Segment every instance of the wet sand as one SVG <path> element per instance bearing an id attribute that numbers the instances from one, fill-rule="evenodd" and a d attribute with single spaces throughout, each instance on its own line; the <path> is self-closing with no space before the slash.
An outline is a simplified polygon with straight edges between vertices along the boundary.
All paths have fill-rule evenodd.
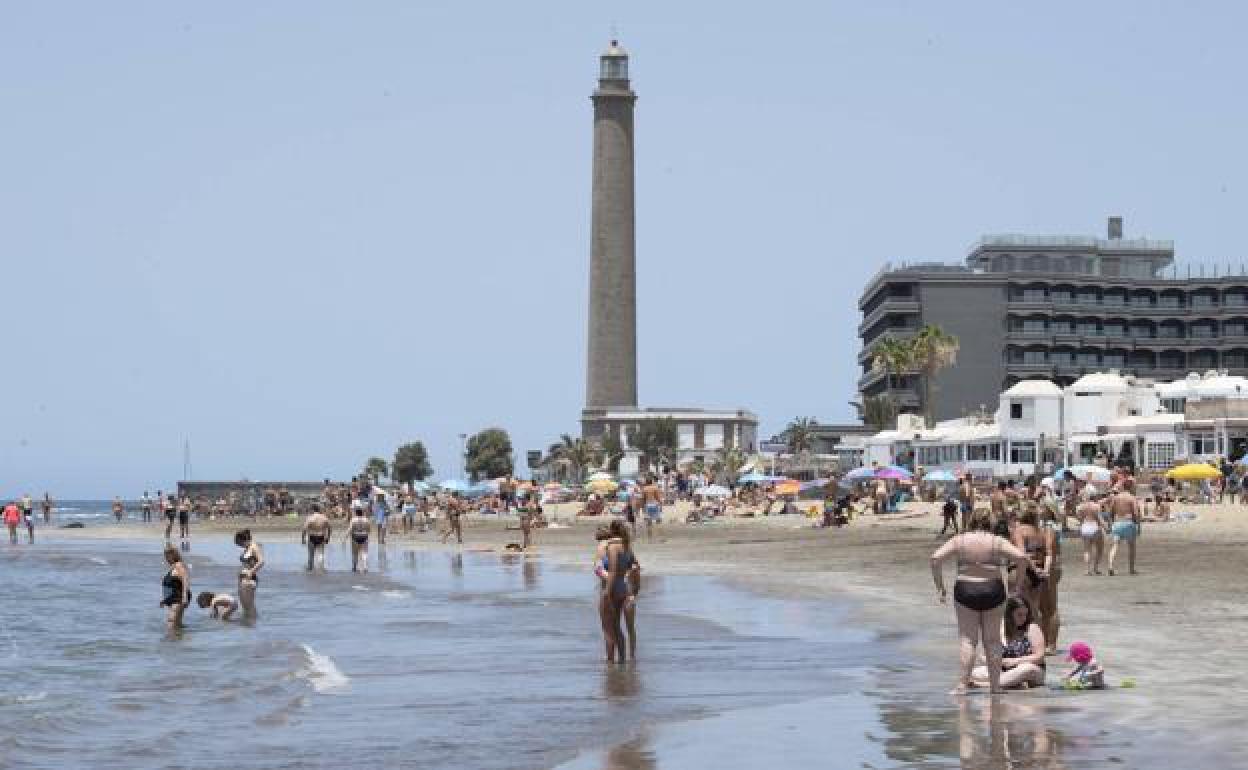
<path id="1" fill-rule="evenodd" d="M 1248 508 L 1235 506 L 1183 506 L 1199 515 L 1193 522 L 1146 524 L 1139 548 L 1139 576 L 1085 576 L 1080 542 L 1072 537 L 1065 542 L 1060 649 L 1076 638 L 1092 643 L 1112 685 L 1133 677 L 1137 688 L 1074 694 L 1037 691 L 1007 695 L 1003 706 L 991 706 L 984 695 L 959 700 L 945 695 L 956 671 L 956 636 L 951 607 L 937 604 L 927 559 L 938 543 L 939 517 L 933 506 L 911 505 L 902 515 L 859 518 L 846 529 L 814 530 L 802 516 L 728 520 L 705 525 L 663 524 L 652 542 L 642 535 L 636 549 L 647 573 L 708 575 L 725 579 L 757 592 L 792 598 L 852 598 L 855 613 L 845 621 L 902 643 L 913 658 L 881 676 L 880 689 L 894 699 L 894 737 L 915 728 L 914 740 L 888 752 L 897 761 L 921 741 L 967 741 L 966 724 L 984 728 L 970 737 L 991 748 L 994 738 L 988 717 L 998 713 L 1032 725 L 1033 743 L 1061 743 L 1081 726 L 1095 725 L 1094 733 L 1073 740 L 1100 741 L 1092 755 L 1130 766 L 1176 766 L 1165 757 L 1202 757 L 1199 767 L 1223 766 L 1222 759 L 1248 749 L 1240 723 L 1244 698 L 1237 686 L 1248 621 L 1240 593 L 1248 570 L 1242 552 L 1248 541 Z M 566 505 L 549 516 L 572 526 L 536 531 L 537 550 L 545 559 L 588 566 L 594 520 L 574 521 Z M 519 531 L 504 529 L 515 518 L 467 517 L 464 550 L 495 550 L 519 539 Z M 267 542 L 298 537 L 296 521 L 262 520 L 251 525 Z M 432 535 L 392 536 L 391 540 L 418 549 L 447 549 Z M 133 537 L 138 524 L 88 528 L 84 535 Z M 197 523 L 195 533 L 232 531 L 235 521 Z M 1067 666 L 1060 656 L 1049 660 L 1050 682 Z M 651 759 L 623 750 L 637 760 L 619 767 L 646 767 Z M 946 745 L 943 756 L 958 755 Z M 1126 736 L 1121 747 L 1112 736 Z M 1125 573 L 1125 552 L 1118 567 Z"/>

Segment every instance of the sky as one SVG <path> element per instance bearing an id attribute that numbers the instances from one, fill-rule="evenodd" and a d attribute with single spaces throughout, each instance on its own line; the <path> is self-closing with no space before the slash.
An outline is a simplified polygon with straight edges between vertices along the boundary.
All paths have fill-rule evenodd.
<path id="1" fill-rule="evenodd" d="M 341 479 L 413 438 L 427 444 L 438 478 L 458 476 L 460 435 L 497 425 L 510 431 L 518 456 L 576 431 L 584 398 L 592 110 L 598 56 L 614 33 L 630 52 L 636 111 L 639 387 L 642 404 L 751 408 L 768 436 L 797 416 L 849 420 L 857 375 L 857 294 L 887 260 L 959 260 L 982 233 L 1102 234 L 1109 214 L 1124 215 L 1127 237 L 1174 238 L 1181 262 L 1242 264 L 1248 103 L 1242 98 L 1247 10 L 1232 2 L 876 3 L 546 2 L 68 2 L 6 3 L 0 15 L 0 285 L 7 296 L 0 338 L 7 365 L 0 401 L 0 495 L 131 496 L 180 480 L 188 442 L 194 479 Z"/>

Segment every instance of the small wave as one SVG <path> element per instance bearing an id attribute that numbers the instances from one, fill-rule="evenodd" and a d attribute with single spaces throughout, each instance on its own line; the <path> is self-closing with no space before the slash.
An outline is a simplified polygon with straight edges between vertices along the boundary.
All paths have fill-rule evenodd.
<path id="1" fill-rule="evenodd" d="M 307 680 L 317 693 L 329 693 L 338 692 L 348 687 L 350 680 L 336 665 L 331 658 L 317 652 L 307 644 L 300 644 L 306 656 L 306 666 L 296 675 Z"/>
<path id="2" fill-rule="evenodd" d="M 405 599 L 410 598 L 412 594 L 410 591 L 396 590 L 384 590 L 381 595 L 386 598 L 391 599 Z"/>
<path id="3" fill-rule="evenodd" d="M 352 589 L 358 591 L 368 591 L 370 590 L 367 586 L 355 585 L 351 585 Z"/>
<path id="4" fill-rule="evenodd" d="M 48 696 L 46 690 L 26 695 L 0 696 L 0 704 L 17 705 L 42 701 Z"/>
<path id="5" fill-rule="evenodd" d="M 108 565 L 108 562 L 104 559 L 96 556 L 87 557 L 89 562 L 99 565 Z"/>

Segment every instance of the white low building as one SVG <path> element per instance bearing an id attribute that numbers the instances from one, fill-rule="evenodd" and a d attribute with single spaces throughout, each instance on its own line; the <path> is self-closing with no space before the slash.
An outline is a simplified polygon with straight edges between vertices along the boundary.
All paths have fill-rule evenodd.
<path id="1" fill-rule="evenodd" d="M 974 474 L 977 478 L 1014 476 L 1048 472 L 1061 465 L 1125 462 L 1141 467 L 1164 470 L 1182 458 L 1197 460 L 1220 456 L 1238 457 L 1248 453 L 1248 379 L 1218 373 L 1193 374 L 1178 382 L 1158 384 L 1108 371 L 1088 374 L 1064 388 L 1046 380 L 1023 380 L 1001 394 L 995 415 L 943 421 L 926 430 L 917 415 L 899 415 L 897 429 L 847 440 L 835 449 L 840 457 L 861 457 L 861 466 L 896 464 Z"/>

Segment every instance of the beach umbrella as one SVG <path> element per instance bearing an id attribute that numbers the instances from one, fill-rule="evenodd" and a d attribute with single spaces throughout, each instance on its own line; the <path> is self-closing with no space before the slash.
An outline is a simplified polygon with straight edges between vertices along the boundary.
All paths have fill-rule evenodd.
<path id="1" fill-rule="evenodd" d="M 587 481 L 591 482 L 598 481 L 613 481 L 613 475 L 605 471 L 599 471 L 592 474 L 588 477 Z"/>
<path id="2" fill-rule="evenodd" d="M 876 478 L 893 480 L 908 479 L 912 478 L 912 473 L 906 469 L 895 465 L 890 465 L 880 469 L 875 473 Z"/>
<path id="3" fill-rule="evenodd" d="M 845 476 L 846 479 L 852 481 L 860 481 L 875 478 L 875 469 L 868 467 L 859 467 L 848 472 Z"/>
<path id="4" fill-rule="evenodd" d="M 924 475 L 923 480 L 933 482 L 955 482 L 957 479 L 952 472 L 946 469 L 936 469 Z"/>
<path id="5" fill-rule="evenodd" d="M 459 493 L 465 493 L 472 488 L 472 484 L 464 480 L 458 479 L 451 479 L 442 482 L 439 486 L 444 491 Z"/>
<path id="6" fill-rule="evenodd" d="M 730 490 L 720 485 L 709 485 L 695 490 L 694 494 L 708 498 L 721 498 L 728 497 L 732 494 Z"/>
<path id="7" fill-rule="evenodd" d="M 800 487 L 802 491 L 825 487 L 829 484 L 829 479 L 816 479 L 811 481 L 801 483 Z"/>
<path id="8" fill-rule="evenodd" d="M 784 496 L 787 495 L 798 495 L 801 489 L 801 485 L 799 481 L 786 479 L 776 484 L 774 490 L 775 494 Z"/>
<path id="9" fill-rule="evenodd" d="M 1206 480 L 1222 477 L 1221 471 L 1205 463 L 1189 463 L 1171 469 L 1165 473 L 1167 478 L 1183 481 Z"/>
<path id="10" fill-rule="evenodd" d="M 411 482 L 411 487 L 413 491 L 422 494 L 427 492 L 433 487 L 427 482 L 418 480 Z"/>
<path id="11" fill-rule="evenodd" d="M 738 478 L 738 483 L 760 483 L 767 480 L 766 476 L 757 472 L 750 472 Z"/>
<path id="12" fill-rule="evenodd" d="M 1092 483 L 1108 483 L 1112 475 L 1111 471 L 1100 466 L 1084 464 L 1085 465 L 1075 465 L 1062 469 L 1063 473 L 1068 471 L 1077 479 Z M 1059 477 L 1055 472 L 1055 477 Z"/>
<path id="13" fill-rule="evenodd" d="M 619 486 L 616 482 L 610 479 L 600 479 L 586 483 L 586 489 L 591 492 L 601 494 L 607 494 L 615 492 Z"/>

